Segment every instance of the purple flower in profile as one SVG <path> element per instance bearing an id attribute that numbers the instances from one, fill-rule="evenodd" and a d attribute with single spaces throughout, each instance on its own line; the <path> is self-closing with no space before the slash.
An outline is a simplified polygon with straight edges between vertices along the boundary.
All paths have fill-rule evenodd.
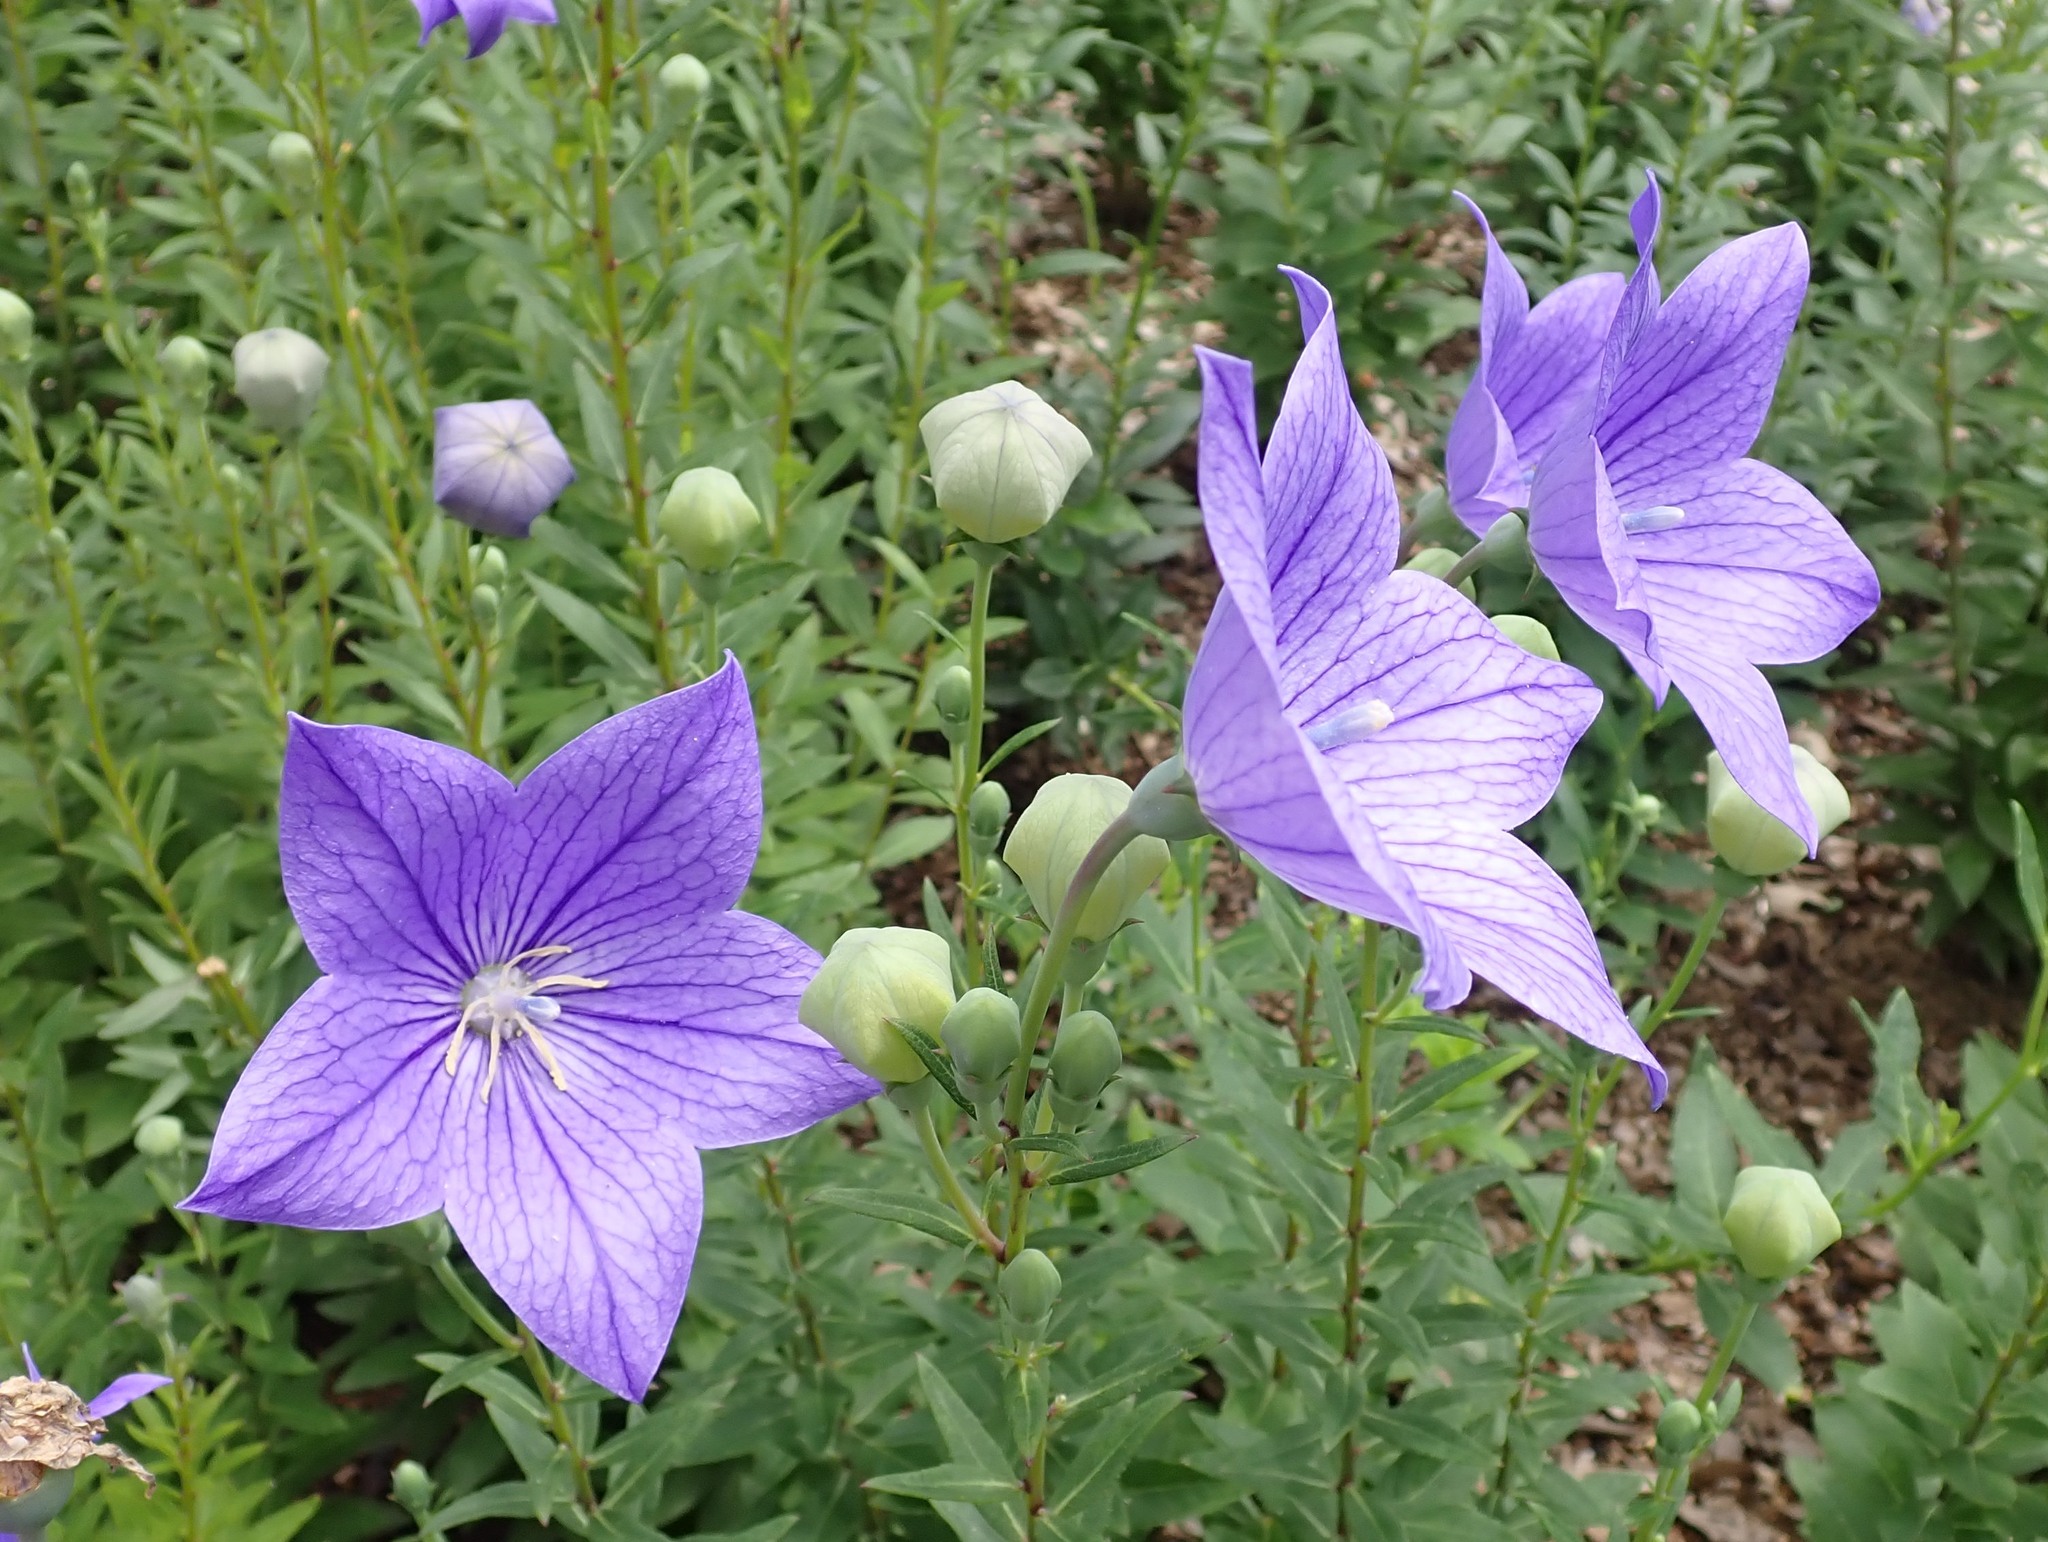
<path id="1" fill-rule="evenodd" d="M 638 1401 L 662 1360 L 684 1296 L 703 1212 L 699 1150 L 763 1141 L 801 1130 L 879 1090 L 797 1020 L 799 995 L 821 963 L 813 949 L 771 922 L 733 909 L 753 866 L 763 823 L 758 749 L 744 677 L 731 657 L 717 676 L 610 718 L 561 748 L 517 785 L 466 753 L 381 728 L 292 722 L 280 802 L 280 848 L 286 896 L 322 975 L 267 1035 L 227 1102 L 204 1180 L 187 1206 L 232 1218 L 331 1230 L 388 1227 L 441 1209 L 486 1279 L 537 1336 L 593 1381 Z"/>
<path id="2" fill-rule="evenodd" d="M 1457 194 L 1484 232 L 1487 248 L 1479 337 L 1480 352 L 1472 380 L 1455 415 L 1445 446 L 1446 489 L 1452 509 L 1474 533 L 1482 535 L 1502 513 L 1525 508 L 1535 468 L 1553 439 L 1584 407 L 1597 387 L 1604 340 L 1626 284 L 1620 273 L 1586 275 L 1560 286 L 1532 309 L 1524 281 L 1498 243 L 1477 204 Z"/>
<path id="3" fill-rule="evenodd" d="M 1539 567 L 1578 614 L 1619 647 L 1661 702 L 1671 683 L 1679 685 L 1741 789 L 1816 850 L 1817 818 L 1798 788 L 1786 728 L 1773 691 L 1757 666 L 1809 662 L 1830 653 L 1875 607 L 1880 595 L 1874 570 L 1832 515 L 1795 479 L 1746 455 L 1764 422 L 1806 289 L 1809 262 L 1803 234 L 1791 222 L 1732 241 L 1711 253 L 1663 303 L 1653 257 L 1661 199 L 1653 178 L 1630 215 L 1641 257 L 1607 337 L 1599 390 L 1571 429 L 1560 435 L 1538 468 L 1532 491 L 1528 544 Z"/>
<path id="4" fill-rule="evenodd" d="M 1204 815 L 1276 875 L 1315 899 L 1416 933 L 1424 949 L 1423 1001 L 1441 1011 L 1467 995 L 1474 971 L 1575 1036 L 1641 1063 L 1661 1100 L 1665 1076 L 1630 1024 L 1608 982 L 1592 930 L 1567 885 L 1510 832 L 1547 802 L 1571 748 L 1600 710 L 1601 692 L 1574 669 L 1524 653 L 1457 592 L 1431 576 L 1395 569 L 1399 510 L 1388 463 L 1353 406 L 1327 292 L 1307 275 L 1290 270 L 1307 338 L 1261 462 L 1248 362 L 1198 349 L 1205 384 L 1198 477 L 1206 530 L 1225 584 L 1186 689 L 1183 755 Z"/>
<path id="5" fill-rule="evenodd" d="M 489 535 L 524 538 L 535 521 L 576 477 L 572 464 L 545 416 L 530 400 L 511 399 L 435 409 L 434 496 L 437 503 L 457 520 Z"/>
<path id="6" fill-rule="evenodd" d="M 513 20 L 550 26 L 558 20 L 553 0 L 412 0 L 421 20 L 421 46 L 425 45 L 434 30 L 460 15 L 469 36 L 468 57 L 475 58 L 489 50 L 499 39 L 508 23 Z"/>

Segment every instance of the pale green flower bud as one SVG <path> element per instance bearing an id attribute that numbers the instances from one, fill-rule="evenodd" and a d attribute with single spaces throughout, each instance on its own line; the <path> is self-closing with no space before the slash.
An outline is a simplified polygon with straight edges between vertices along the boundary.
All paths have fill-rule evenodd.
<path id="1" fill-rule="evenodd" d="M 501 604 L 501 594 L 495 585 L 480 583 L 473 589 L 471 597 L 473 611 L 479 620 L 488 623 L 496 618 Z"/>
<path id="2" fill-rule="evenodd" d="M 1007 542 L 1043 527 L 1057 511 L 1073 481 L 1094 455 L 1085 434 L 1031 390 L 1016 382 L 1008 381 L 951 398 L 931 409 L 920 422 L 937 506 L 959 530 L 978 541 Z"/>
<path id="3" fill-rule="evenodd" d="M 181 1121 L 174 1115 L 158 1114 L 144 1121 L 136 1131 L 134 1144 L 138 1154 L 149 1160 L 162 1160 L 177 1154 L 183 1147 L 185 1131 Z"/>
<path id="4" fill-rule="evenodd" d="M 318 189 L 319 155 L 310 140 L 302 134 L 285 130 L 273 136 L 268 147 L 268 160 L 280 188 L 294 203 L 309 200 Z"/>
<path id="5" fill-rule="evenodd" d="M 1004 851 L 1004 858 L 1023 883 L 1041 919 L 1050 927 L 1085 855 L 1129 803 L 1132 790 L 1117 778 L 1071 772 L 1047 781 L 1015 824 Z M 1109 864 L 1080 916 L 1075 936 L 1083 942 L 1100 941 L 1114 932 L 1165 868 L 1169 854 L 1164 842 L 1152 836 L 1138 836 Z"/>
<path id="6" fill-rule="evenodd" d="M 276 327 L 249 334 L 237 341 L 232 353 L 236 394 L 243 400 L 254 422 L 282 438 L 295 435 L 308 423 L 323 389 L 330 361 L 325 351 L 316 342 L 291 328 Z"/>
<path id="7" fill-rule="evenodd" d="M 664 105 L 674 112 L 678 121 L 684 121 L 697 111 L 710 90 L 712 82 L 710 73 L 702 61 L 692 54 L 684 53 L 671 57 L 658 70 L 657 83 Z"/>
<path id="8" fill-rule="evenodd" d="M 494 545 L 486 545 L 479 556 L 477 570 L 479 582 L 503 588 L 508 572 L 508 561 L 502 548 Z"/>
<path id="9" fill-rule="evenodd" d="M 965 666 L 955 664 L 942 671 L 934 684 L 932 697 L 934 708 L 951 741 L 958 731 L 964 730 L 972 711 L 972 676 Z"/>
<path id="10" fill-rule="evenodd" d="M 1526 558 L 1528 550 L 1526 527 L 1520 516 L 1511 512 L 1500 515 L 1489 527 L 1475 548 L 1481 562 L 1504 566 L 1522 563 Z"/>
<path id="11" fill-rule="evenodd" d="M 82 162 L 73 161 L 67 169 L 64 180 L 68 202 L 74 211 L 84 212 L 95 207 L 97 200 L 95 187 L 91 174 Z"/>
<path id="12" fill-rule="evenodd" d="M 1685 1456 L 1697 1446 L 1704 1424 L 1703 1417 L 1695 1404 L 1689 1401 L 1675 1401 L 1665 1407 L 1656 1424 L 1656 1441 L 1659 1451 L 1669 1456 Z"/>
<path id="13" fill-rule="evenodd" d="M 1713 849 L 1734 871 L 1753 877 L 1773 876 L 1807 858 L 1805 843 L 1788 827 L 1764 810 L 1735 782 L 1718 752 L 1711 752 L 1707 762 L 1707 832 Z M 1805 748 L 1794 744 L 1791 751 L 1798 788 L 1816 816 L 1820 835 L 1826 836 L 1844 822 L 1850 814 L 1849 797 L 1841 782 Z"/>
<path id="14" fill-rule="evenodd" d="M 1459 564 L 1459 555 L 1445 548 L 1432 547 L 1418 550 L 1404 566 L 1404 570 L 1420 572 L 1445 580 Z M 1458 583 L 1457 589 L 1469 599 L 1476 599 L 1476 591 L 1468 578 Z"/>
<path id="15" fill-rule="evenodd" d="M 1839 1218 L 1813 1175 L 1802 1170 L 1753 1165 L 1737 1174 L 1732 1199 L 1722 1221 L 1744 1270 L 1758 1280 L 1777 1281 L 1804 1269 L 1843 1235 Z"/>
<path id="16" fill-rule="evenodd" d="M 1019 1058 L 1021 1047 L 1020 1009 L 1007 995 L 986 987 L 977 987 L 964 994 L 946 1014 L 940 1033 L 958 1073 L 961 1089 L 974 1104 L 991 1102 L 1002 1094 L 1003 1082 Z"/>
<path id="17" fill-rule="evenodd" d="M 171 1317 L 171 1307 L 169 1297 L 158 1280 L 148 1274 L 138 1274 L 120 1283 L 118 1289 L 125 1311 L 141 1326 L 151 1333 L 162 1334 L 168 1330 Z"/>
<path id="18" fill-rule="evenodd" d="M 1062 1019 L 1049 1062 L 1056 1110 L 1071 1123 L 1086 1115 L 1121 1068 L 1121 1046 L 1114 1026 L 1102 1013 L 1084 1009 Z"/>
<path id="19" fill-rule="evenodd" d="M 393 1499 L 417 1518 L 432 1509 L 435 1485 L 426 1469 L 414 1459 L 401 1460 L 393 1469 L 391 1476 L 391 1491 Z"/>
<path id="20" fill-rule="evenodd" d="M 834 1045 L 849 1062 L 885 1083 L 913 1083 L 928 1075 L 924 1064 L 890 1023 L 906 1022 L 936 1038 L 954 1001 L 950 950 L 944 939 L 928 931 L 891 927 L 853 929 L 840 936 L 799 1001 L 799 1021 Z"/>
<path id="21" fill-rule="evenodd" d="M 0 363 L 23 364 L 29 359 L 34 337 L 34 314 L 29 304 L 12 291 L 0 288 Z"/>
<path id="22" fill-rule="evenodd" d="M 1492 623 L 1514 644 L 1532 655 L 1554 662 L 1560 661 L 1560 654 L 1553 636 L 1547 627 L 1535 618 L 1519 614 L 1509 613 L 1491 616 Z"/>
<path id="23" fill-rule="evenodd" d="M 984 855 L 995 848 L 1009 819 L 1011 802 L 1008 792 L 999 782 L 985 782 L 975 789 L 969 800 L 968 817 L 970 841 L 977 855 Z"/>
<path id="24" fill-rule="evenodd" d="M 172 392 L 184 405 L 202 406 L 211 394 L 213 383 L 211 354 L 197 339 L 182 335 L 169 341 L 159 354 L 159 365 Z"/>
<path id="25" fill-rule="evenodd" d="M 760 513 L 733 473 L 712 465 L 689 469 L 677 477 L 664 500 L 659 517 L 661 530 L 683 565 L 696 574 L 724 574 L 760 526 Z"/>
<path id="26" fill-rule="evenodd" d="M 1017 1322 L 1028 1325 L 1042 1324 L 1050 1315 L 1058 1300 L 1062 1284 L 1060 1273 L 1048 1256 L 1038 1248 L 1027 1248 L 1003 1267 L 999 1279 L 999 1289 L 1004 1307 Z"/>

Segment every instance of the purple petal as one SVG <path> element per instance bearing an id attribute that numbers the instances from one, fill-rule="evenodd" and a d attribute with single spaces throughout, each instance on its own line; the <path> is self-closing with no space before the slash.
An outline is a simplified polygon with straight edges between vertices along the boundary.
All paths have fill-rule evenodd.
<path id="1" fill-rule="evenodd" d="M 1185 693 L 1183 750 L 1203 814 L 1284 882 L 1339 909 L 1398 926 L 1423 938 L 1426 965 L 1424 998 L 1436 1008 L 1461 1000 L 1469 989 L 1469 976 L 1423 906 L 1403 870 L 1388 857 L 1370 820 L 1334 770 L 1285 717 L 1272 675 L 1226 587 L 1209 622 Z"/>
<path id="2" fill-rule="evenodd" d="M 1880 595 L 1875 570 L 1835 519 L 1798 481 L 1767 465 L 1746 458 L 1665 484 L 1673 504 L 1683 510 L 1683 521 L 1668 529 L 1628 537 L 1658 638 L 1681 630 L 1761 665 L 1815 660 L 1833 649 L 1876 608 Z"/>
<path id="3" fill-rule="evenodd" d="M 632 1401 L 641 1401 L 666 1352 L 686 1289 L 703 1215 L 700 1160 L 672 1117 L 673 1109 L 637 1078 L 592 1055 L 563 1060 L 569 1089 L 555 1089 L 535 1055 L 507 1055 L 488 1103 L 453 1132 L 446 1175 L 446 1216 L 474 1262 L 513 1313 L 545 1344 L 589 1379 Z M 465 1065 L 465 1081 L 482 1057 L 472 1052 Z"/>
<path id="4" fill-rule="evenodd" d="M 1801 837 L 1810 856 L 1818 853 L 1818 820 L 1798 787 L 1784 718 L 1770 685 L 1753 665 L 1715 641 L 1703 640 L 1687 632 L 1659 627 L 1659 658 L 1703 724 L 1735 781 L 1755 802 Z"/>
<path id="5" fill-rule="evenodd" d="M 730 654 L 718 675 L 618 714 L 586 731 L 543 762 L 518 787 L 517 830 L 502 841 L 491 891 L 506 898 L 485 923 L 499 960 L 538 947 L 569 946 L 581 952 L 648 926 L 685 920 L 732 906 L 746 884 L 759 844 L 762 814 L 758 743 L 745 678 Z M 585 974 L 572 957 L 559 967 Z"/>
<path id="6" fill-rule="evenodd" d="M 1532 468 L 1567 424 L 1591 403 L 1608 334 L 1626 288 L 1620 274 L 1599 273 L 1572 280 L 1545 297 L 1530 314 L 1511 345 L 1486 361 L 1486 381 L 1513 435 L 1517 454 L 1524 468 Z"/>
<path id="7" fill-rule="evenodd" d="M 823 961 L 809 946 L 768 920 L 737 911 L 701 916 L 679 925 L 665 921 L 574 956 L 575 965 L 607 980 L 606 989 L 562 994 L 563 1015 L 549 1032 L 572 1088 L 581 1082 L 585 1060 L 602 1062 L 602 1078 L 640 1089 L 694 1147 L 718 1148 L 784 1137 L 880 1093 L 881 1088 L 797 1020 L 798 998 Z"/>
<path id="8" fill-rule="evenodd" d="M 1646 187 L 1631 209 L 1630 222 L 1639 255 L 1638 265 L 1623 291 L 1603 352 L 1596 411 L 1602 411 L 1610 400 L 1629 355 L 1648 326 L 1658 313 L 1661 284 L 1654 262 L 1656 238 L 1661 218 L 1661 191 L 1652 172 L 1646 172 Z"/>
<path id="9" fill-rule="evenodd" d="M 1265 554 L 1280 656 L 1285 661 L 1300 640 L 1315 635 L 1352 604 L 1360 591 L 1392 569 L 1398 544 L 1398 503 L 1385 454 L 1368 432 L 1354 405 L 1327 293 L 1309 275 L 1283 268 L 1293 283 L 1308 337 L 1287 387 L 1263 463 Z"/>
<path id="10" fill-rule="evenodd" d="M 1596 430 L 1615 495 L 1625 512 L 1674 502 L 1662 490 L 1688 475 L 1745 455 L 1762 426 L 1804 297 L 1810 263 L 1802 231 L 1789 223 L 1726 243 L 1699 265 L 1651 320 L 1627 355 Z"/>
<path id="11" fill-rule="evenodd" d="M 570 459 L 542 412 L 529 400 L 511 399 L 439 408 L 435 412 L 434 493 L 436 502 L 455 518 L 485 533 L 514 538 L 526 537 L 532 524 L 576 477 Z M 501 32 L 507 12 L 501 0 L 492 0 L 490 40 Z M 471 5 L 472 57 L 483 50 L 475 45 L 481 6 Z"/>
<path id="12" fill-rule="evenodd" d="M 1256 419 L 1253 368 L 1247 360 L 1198 346 L 1195 350 L 1203 378 L 1202 414 L 1198 445 L 1198 496 L 1212 556 L 1252 635 L 1270 655 L 1275 638 L 1267 563 L 1267 528 Z"/>
<path id="13" fill-rule="evenodd" d="M 1490 359 L 1511 346 L 1531 307 L 1525 282 L 1499 245 L 1490 224 L 1476 202 L 1460 191 L 1452 193 L 1480 226 L 1488 250 L 1482 288 L 1482 304 L 1479 334 L 1482 360 Z M 1476 378 L 1485 377 L 1484 365 Z"/>
<path id="14" fill-rule="evenodd" d="M 1525 505 L 1527 496 L 1522 463 L 1511 429 L 1483 380 L 1483 362 L 1460 402 L 1447 437 L 1444 451 L 1447 497 L 1455 514 L 1477 535 L 1483 535 L 1500 516 Z"/>
<path id="15" fill-rule="evenodd" d="M 43 1379 L 27 1343 L 23 1342 L 19 1346 L 25 1364 L 27 1377 L 33 1381 L 39 1381 Z"/>
<path id="16" fill-rule="evenodd" d="M 232 1218 L 319 1229 L 372 1229 L 416 1219 L 441 1207 L 446 1135 L 463 1122 L 456 1114 L 464 1085 L 473 1104 L 479 1053 L 470 1051 L 463 1076 L 451 1079 L 442 1071 L 442 1054 L 457 1021 L 457 992 L 405 975 L 367 978 L 329 976 L 316 981 L 269 1032 L 237 1082 L 218 1124 L 204 1180 L 182 1207 Z"/>
<path id="17" fill-rule="evenodd" d="M 428 41 L 433 31 L 456 17 L 458 13 L 455 0 L 412 0 L 421 22 L 420 42 L 423 47 Z"/>
<path id="18" fill-rule="evenodd" d="M 1424 902 L 1473 970 L 1538 1014 L 1599 1049 L 1638 1062 L 1650 1078 L 1654 1103 L 1663 1102 L 1666 1074 L 1634 1030 L 1610 986 L 1592 929 L 1569 887 L 1527 847 L 1506 832 L 1406 821 L 1383 835 L 1388 849 L 1406 868 Z"/>
<path id="19" fill-rule="evenodd" d="M 1605 472 L 1598 445 L 1582 434 L 1560 441 L 1539 465 L 1532 489 L 1528 535 L 1532 557 L 1574 611 L 1624 652 L 1661 698 L 1666 683 L 1656 664 L 1649 617 L 1640 579 Z"/>
<path id="20" fill-rule="evenodd" d="M 1288 713 L 1314 740 L 1317 728 L 1376 702 L 1391 716 L 1383 727 L 1323 752 L 1381 826 L 1386 811 L 1440 809 L 1460 821 L 1508 829 L 1529 819 L 1549 800 L 1571 749 L 1601 710 L 1602 693 L 1577 670 L 1536 657 L 1509 642 L 1477 607 L 1435 577 L 1404 571 L 1391 574 L 1359 601 L 1350 635 L 1336 640 L 1333 665 L 1316 686 L 1288 703 Z"/>
<path id="21" fill-rule="evenodd" d="M 94 1418 L 103 1420 L 141 1398 L 161 1388 L 172 1384 L 172 1378 L 153 1373 L 131 1373 L 119 1377 L 89 1402 L 86 1406 L 87 1413 Z"/>
<path id="22" fill-rule="evenodd" d="M 459 750 L 373 726 L 323 726 L 293 715 L 290 722 L 279 809 L 279 847 L 286 894 L 312 956 L 326 973 L 372 975 L 401 971 L 460 987 L 484 961 L 473 924 L 475 898 L 485 878 L 484 838 L 508 819 L 514 791 L 502 775 Z"/>

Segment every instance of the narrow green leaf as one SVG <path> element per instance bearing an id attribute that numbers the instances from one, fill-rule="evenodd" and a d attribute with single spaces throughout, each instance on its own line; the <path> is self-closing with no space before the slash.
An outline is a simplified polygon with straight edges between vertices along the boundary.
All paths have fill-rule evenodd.
<path id="1" fill-rule="evenodd" d="M 949 1058 L 941 1045 L 914 1025 L 889 1018 L 890 1024 L 915 1053 L 939 1086 L 963 1112 L 972 1114 L 973 1106 L 960 1090 Z"/>
<path id="2" fill-rule="evenodd" d="M 1195 1139 L 1193 1132 L 1181 1131 L 1170 1135 L 1163 1135 L 1117 1147 L 1089 1161 L 1059 1169 L 1047 1179 L 1050 1184 L 1068 1184 L 1093 1180 L 1122 1172 L 1153 1161 Z"/>
<path id="3" fill-rule="evenodd" d="M 2025 811 L 2017 801 L 2011 801 L 2010 806 L 2014 829 L 2016 880 L 2022 905 L 2037 949 L 2048 954 L 2048 889 L 2044 889 L 2042 864 L 2035 831 Z"/>
<path id="4" fill-rule="evenodd" d="M 952 1210 L 922 1195 L 906 1192 L 882 1192 L 853 1188 L 829 1188 L 816 1191 L 813 1197 L 817 1202 L 916 1229 L 952 1245 L 970 1247 L 974 1242 Z"/>

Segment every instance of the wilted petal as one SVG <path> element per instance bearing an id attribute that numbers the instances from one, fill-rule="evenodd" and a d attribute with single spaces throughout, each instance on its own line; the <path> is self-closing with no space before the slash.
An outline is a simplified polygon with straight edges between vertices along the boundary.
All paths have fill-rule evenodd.
<path id="1" fill-rule="evenodd" d="M 1572 610 L 1619 647 L 1660 696 L 1665 686 L 1656 662 L 1649 617 L 1640 579 L 1606 475 L 1599 448 L 1589 436 L 1580 434 L 1561 440 L 1539 465 L 1532 489 L 1528 535 L 1531 554 Z"/>
<path id="2" fill-rule="evenodd" d="M 832 1045 L 797 1022 L 799 997 L 822 963 L 816 951 L 771 921 L 741 912 L 725 912 L 651 926 L 573 956 L 575 966 L 607 980 L 606 989 L 564 995 L 562 1016 L 551 1033 L 573 1086 L 584 1060 L 602 1061 L 609 1078 L 662 1100 L 683 1136 L 698 1148 L 717 1148 L 777 1138 L 807 1127 L 881 1092 L 880 1085 L 849 1064 Z"/>
<path id="3" fill-rule="evenodd" d="M 155 1373 L 131 1373 L 118 1378 L 86 1404 L 86 1411 L 93 1418 L 103 1420 L 143 1397 L 161 1388 L 172 1384 L 172 1378 Z"/>
<path id="4" fill-rule="evenodd" d="M 511 1310 L 540 1340 L 592 1381 L 631 1401 L 641 1401 L 664 1356 L 683 1301 L 702 1219 L 702 1175 L 698 1156 L 677 1126 L 668 1100 L 594 1056 L 564 1057 L 569 1089 L 556 1089 L 535 1056 L 508 1054 L 488 1103 L 464 1120 L 451 1143 L 445 1205 L 450 1224 L 479 1269 Z"/>
<path id="5" fill-rule="evenodd" d="M 665 920 L 678 921 L 731 906 L 744 888 L 758 848 L 762 815 L 758 744 L 744 676 L 731 656 L 716 676 L 669 693 L 599 723 L 548 758 L 519 785 L 516 815 L 520 834 L 504 840 L 493 892 L 505 895 L 506 906 L 488 921 L 498 957 L 545 945 L 595 949 L 607 939 Z"/>
<path id="6" fill-rule="evenodd" d="M 369 975 L 403 971 L 458 988 L 483 961 L 473 923 L 475 896 L 488 876 L 482 854 L 485 837 L 506 820 L 514 795 L 505 777 L 461 751 L 379 727 L 320 725 L 293 715 L 290 720 L 279 807 L 279 845 L 285 892 L 309 950 L 324 972 Z"/>
<path id="7" fill-rule="evenodd" d="M 456 1022 L 455 999 L 447 989 L 402 974 L 362 979 L 331 975 L 318 980 L 271 1028 L 235 1086 L 217 1128 L 205 1178 L 183 1207 L 238 1219 L 320 1229 L 372 1229 L 416 1219 L 441 1207 L 446 1132 L 463 1121 L 453 1111 L 464 1086 L 475 1099 L 474 1070 L 482 1058 L 472 1050 L 465 1077 L 451 1079 L 441 1071 L 442 1054 Z"/>
<path id="8" fill-rule="evenodd" d="M 575 478 L 574 468 L 544 415 L 530 400 L 514 399 L 438 408 L 435 413 L 434 498 L 450 515 L 484 533 L 515 538 L 526 536 L 532 524 Z M 472 36 L 472 57 L 490 45 L 476 46 L 479 24 L 476 13 L 487 11 L 493 41 L 509 13 L 501 0 L 472 0 L 465 8 Z"/>
<path id="9" fill-rule="evenodd" d="M 1796 480 L 1761 462 L 1744 459 L 1664 483 L 1684 519 L 1670 528 L 1628 538 L 1659 636 L 1674 628 L 1690 632 L 1704 645 L 1731 648 L 1757 664 L 1799 663 L 1817 659 L 1833 649 L 1876 608 L 1880 593 L 1874 568 L 1828 510 Z"/>
<path id="10" fill-rule="evenodd" d="M 1504 832 L 1404 820 L 1385 834 L 1387 848 L 1407 869 L 1420 896 L 1473 970 L 1539 1015 L 1599 1049 L 1637 1061 L 1650 1077 L 1653 1101 L 1661 1104 L 1667 1085 L 1664 1071 L 1633 1029 L 1610 985 L 1591 927 L 1568 885 L 1525 845 Z"/>
<path id="11" fill-rule="evenodd" d="M 1756 667 L 1714 640 L 1697 637 L 1682 628 L 1659 625 L 1659 656 L 1707 731 L 1734 781 L 1758 804 L 1801 837 L 1810 855 L 1818 852 L 1818 826 L 1813 810 L 1800 792 L 1783 715 L 1771 687 Z"/>
<path id="12" fill-rule="evenodd" d="M 1384 727 L 1324 750 L 1329 761 L 1385 829 L 1384 809 L 1441 809 L 1447 818 L 1505 828 L 1527 821 L 1548 801 L 1573 745 L 1600 712 L 1601 692 L 1577 670 L 1535 657 L 1506 639 L 1477 607 L 1439 580 L 1412 571 L 1393 573 L 1360 599 L 1349 636 L 1335 639 L 1329 671 L 1289 705 L 1290 714 L 1309 734 L 1367 703 L 1380 703 L 1388 716 Z"/>

